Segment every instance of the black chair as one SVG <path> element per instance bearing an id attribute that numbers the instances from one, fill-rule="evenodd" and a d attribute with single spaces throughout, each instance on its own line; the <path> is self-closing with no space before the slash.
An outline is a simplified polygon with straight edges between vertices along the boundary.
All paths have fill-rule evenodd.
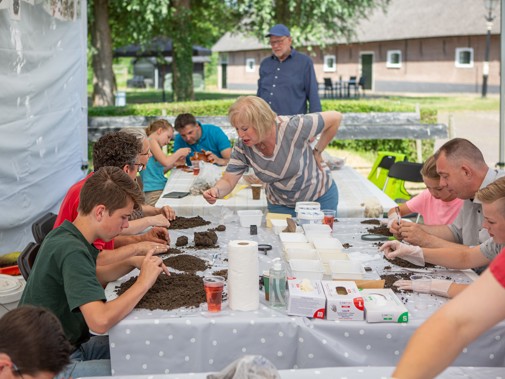
<path id="1" fill-rule="evenodd" d="M 400 199 L 410 200 L 411 196 L 405 188 L 405 182 L 414 182 L 419 183 L 423 182 L 421 171 L 423 164 L 414 162 L 404 161 L 400 161 L 394 163 L 390 168 L 388 172 L 388 176 L 383 188 L 383 192 L 387 194 L 391 198 L 396 201 Z"/>
<path id="2" fill-rule="evenodd" d="M 360 88 L 363 95 L 364 97 L 365 95 L 365 90 L 366 78 L 365 76 L 361 76 L 358 82 L 358 93 L 360 92 Z"/>
<path id="3" fill-rule="evenodd" d="M 38 243 L 30 242 L 23 251 L 18 257 L 17 261 L 19 269 L 24 279 L 28 281 L 28 278 L 38 253 L 41 245 Z"/>
<path id="4" fill-rule="evenodd" d="M 37 220 L 32 224 L 32 233 L 34 237 L 36 243 L 40 244 L 48 233 L 52 230 L 57 217 L 57 215 L 53 213 L 49 212 Z"/>
<path id="5" fill-rule="evenodd" d="M 328 98 L 328 97 L 332 98 L 334 97 L 333 90 L 334 92 L 333 84 L 331 78 L 324 78 L 324 98 Z M 328 95 L 329 93 L 329 97 Z"/>
<path id="6" fill-rule="evenodd" d="M 351 97 L 351 93 L 353 90 L 354 94 L 354 97 L 357 97 L 358 93 L 358 86 L 357 77 L 355 76 L 351 76 L 347 84 L 347 97 Z"/>

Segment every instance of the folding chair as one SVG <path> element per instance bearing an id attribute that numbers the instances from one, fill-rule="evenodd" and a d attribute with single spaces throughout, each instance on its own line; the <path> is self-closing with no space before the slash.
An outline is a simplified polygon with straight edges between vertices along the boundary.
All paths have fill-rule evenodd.
<path id="1" fill-rule="evenodd" d="M 368 180 L 375 184 L 378 188 L 382 190 L 386 181 L 388 172 L 391 166 L 397 161 L 401 161 L 405 159 L 405 154 L 389 152 L 379 151 L 376 159 L 368 176 Z"/>
<path id="2" fill-rule="evenodd" d="M 19 256 L 17 261 L 19 269 L 24 279 L 28 281 L 28 278 L 34 263 L 40 247 L 40 243 L 30 242 Z"/>
<path id="3" fill-rule="evenodd" d="M 57 217 L 57 215 L 53 213 L 49 212 L 38 219 L 32 224 L 32 233 L 34 237 L 36 243 L 40 244 L 48 233 L 52 230 Z"/>
<path id="4" fill-rule="evenodd" d="M 422 163 L 403 161 L 400 162 L 395 162 L 390 168 L 383 188 L 383 192 L 396 202 L 401 199 L 408 200 L 412 197 L 405 188 L 405 182 L 414 182 L 419 183 L 424 182 L 420 171 L 423 165 Z"/>
<path id="5" fill-rule="evenodd" d="M 334 96 L 333 89 L 334 91 L 332 80 L 331 78 L 324 78 L 324 98 L 334 98 Z"/>

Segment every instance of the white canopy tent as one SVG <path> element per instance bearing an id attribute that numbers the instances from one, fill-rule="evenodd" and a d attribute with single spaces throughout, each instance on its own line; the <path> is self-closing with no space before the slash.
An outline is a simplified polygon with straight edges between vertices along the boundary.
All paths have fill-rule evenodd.
<path id="1" fill-rule="evenodd" d="M 37 218 L 49 211 L 57 212 L 61 201 L 70 186 L 85 175 L 81 168 L 87 160 L 87 102 L 86 79 L 87 75 L 86 58 L 87 45 L 86 0 L 2 0 L 0 4 L 0 208 L 0 255 L 23 249 L 32 240 L 31 225 Z"/>

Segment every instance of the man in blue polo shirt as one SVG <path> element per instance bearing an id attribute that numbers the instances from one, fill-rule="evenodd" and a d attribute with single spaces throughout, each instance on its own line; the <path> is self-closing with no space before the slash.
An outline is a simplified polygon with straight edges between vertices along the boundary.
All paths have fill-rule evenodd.
<path id="1" fill-rule="evenodd" d="M 228 138 L 221 128 L 217 126 L 209 124 L 200 124 L 192 114 L 186 113 L 177 116 L 174 124 L 174 128 L 178 133 L 175 138 L 173 150 L 175 151 L 181 148 L 189 147 L 192 152 L 186 156 L 186 164 L 191 165 L 190 159 L 196 152 L 200 153 L 204 151 L 209 162 L 223 166 L 227 164 L 231 154 L 231 144 Z"/>
<path id="2" fill-rule="evenodd" d="M 271 28 L 266 36 L 269 40 L 273 54 L 262 61 L 260 65 L 257 96 L 265 100 L 278 115 L 291 115 L 307 113 L 307 100 L 309 103 L 309 113 L 319 112 L 322 110 L 318 92 L 318 86 L 312 60 L 307 56 L 291 48 L 292 40 L 289 29 L 284 24 L 277 24 Z"/>

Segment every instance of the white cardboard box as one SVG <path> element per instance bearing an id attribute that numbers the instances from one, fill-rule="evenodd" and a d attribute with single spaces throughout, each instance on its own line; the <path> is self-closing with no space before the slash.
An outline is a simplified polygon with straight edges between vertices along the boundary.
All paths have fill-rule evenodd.
<path id="1" fill-rule="evenodd" d="M 404 323 L 408 323 L 408 311 L 402 302 L 394 292 L 390 289 L 365 289 L 361 291 L 365 304 L 365 313 L 366 321 L 370 323 L 379 322 Z"/>
<path id="2" fill-rule="evenodd" d="M 287 313 L 290 315 L 302 316 L 307 317 L 324 319 L 325 313 L 326 298 L 321 285 L 321 281 L 315 281 L 296 279 L 290 279 L 288 282 L 289 293 Z"/>
<path id="3" fill-rule="evenodd" d="M 328 320 L 364 320 L 364 301 L 354 281 L 321 281 L 322 286 L 327 299 L 327 303 L 326 312 Z"/>

